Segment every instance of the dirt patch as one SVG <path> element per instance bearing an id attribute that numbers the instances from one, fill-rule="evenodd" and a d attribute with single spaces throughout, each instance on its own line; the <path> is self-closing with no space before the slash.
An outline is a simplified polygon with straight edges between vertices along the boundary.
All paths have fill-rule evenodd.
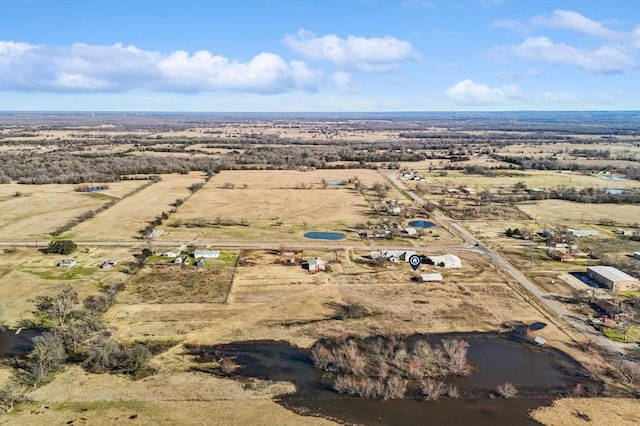
<path id="1" fill-rule="evenodd" d="M 119 299 L 123 303 L 130 303 L 134 304 L 143 303 L 223 303 L 226 299 L 233 275 L 233 267 L 207 267 L 154 265 L 139 272 Z"/>

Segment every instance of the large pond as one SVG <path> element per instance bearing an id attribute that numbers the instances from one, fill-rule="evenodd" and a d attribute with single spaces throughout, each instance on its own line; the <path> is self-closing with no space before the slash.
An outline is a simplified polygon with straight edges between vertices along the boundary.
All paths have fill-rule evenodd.
<path id="1" fill-rule="evenodd" d="M 20 330 L 16 335 L 16 330 L 8 329 L 0 329 L 0 358 L 12 357 L 21 355 L 29 351 L 33 348 L 33 338 L 42 333 L 42 330 L 36 329 L 26 329 Z"/>
<path id="2" fill-rule="evenodd" d="M 436 224 L 430 221 L 420 220 L 418 220 L 409 222 L 409 227 L 421 228 L 429 228 L 434 227 L 437 225 Z"/>
<path id="3" fill-rule="evenodd" d="M 425 337 L 434 345 L 444 337 L 463 338 L 469 342 L 468 360 L 475 369 L 469 377 L 456 377 L 453 383 L 459 388 L 461 398 L 430 402 L 409 398 L 385 401 L 347 396 L 335 392 L 325 373 L 315 368 L 308 352 L 281 342 L 240 342 L 195 349 L 193 353 L 204 361 L 213 355 L 231 357 L 240 367 L 234 372 L 234 376 L 259 378 L 266 380 L 295 382 L 297 393 L 280 397 L 278 403 L 297 412 L 335 419 L 340 422 L 360 424 L 400 425 L 425 424 L 425 418 L 431 424 L 449 425 L 468 424 L 483 426 L 530 425 L 539 424 L 526 415 L 531 409 L 551 403 L 552 398 L 567 394 L 579 383 L 588 384 L 587 372 L 574 360 L 560 351 L 550 348 L 542 348 L 509 340 L 494 334 L 467 333 L 443 336 L 410 336 L 406 340 Z M 508 381 L 519 389 L 518 398 L 509 399 L 491 398 L 497 386 Z"/>
<path id="4" fill-rule="evenodd" d="M 344 238 L 344 234 L 340 233 L 330 232 L 308 232 L 304 234 L 305 239 L 306 238 L 313 239 L 336 240 L 340 240 Z"/>

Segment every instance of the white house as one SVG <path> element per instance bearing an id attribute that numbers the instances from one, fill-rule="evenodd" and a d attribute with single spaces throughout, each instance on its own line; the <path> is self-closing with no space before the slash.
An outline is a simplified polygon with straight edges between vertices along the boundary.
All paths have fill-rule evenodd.
<path id="1" fill-rule="evenodd" d="M 593 236 L 594 236 L 598 235 L 598 231 L 594 230 L 590 230 L 574 229 L 568 228 L 567 231 L 576 237 Z"/>
<path id="2" fill-rule="evenodd" d="M 424 274 L 420 274 L 421 281 L 424 282 L 436 282 L 441 281 L 443 280 L 443 276 L 441 274 L 437 273 L 428 273 Z"/>
<path id="3" fill-rule="evenodd" d="M 416 229 L 412 227 L 407 227 L 409 228 L 405 228 L 405 232 L 410 236 L 418 234 Z"/>
<path id="4" fill-rule="evenodd" d="M 461 260 L 459 257 L 452 254 L 447 254 L 439 256 L 429 256 L 427 257 L 430 262 L 436 266 L 443 267 L 447 269 L 460 269 L 462 266 Z"/>
<path id="5" fill-rule="evenodd" d="M 214 250 L 216 251 L 210 250 L 195 250 L 193 253 L 193 257 L 196 259 L 204 258 L 207 259 L 215 259 L 219 258 L 220 254 L 220 251 Z"/>
<path id="6" fill-rule="evenodd" d="M 177 248 L 177 249 L 168 250 L 168 251 L 162 253 L 162 256 L 165 257 L 177 257 L 181 254 L 182 250 L 181 248 Z"/>

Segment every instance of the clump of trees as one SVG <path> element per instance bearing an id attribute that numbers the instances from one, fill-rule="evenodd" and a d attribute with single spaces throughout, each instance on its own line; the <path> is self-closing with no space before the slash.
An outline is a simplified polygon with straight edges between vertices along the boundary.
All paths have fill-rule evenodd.
<path id="1" fill-rule="evenodd" d="M 77 248 L 77 244 L 71 240 L 65 239 L 59 240 L 54 240 L 50 242 L 48 246 L 44 249 L 45 253 L 52 254 L 60 254 L 67 255 L 72 253 Z"/>
<path id="2" fill-rule="evenodd" d="M 316 368 L 335 374 L 333 386 L 336 391 L 362 397 L 381 399 L 395 399 L 402 398 L 409 392 L 420 395 L 425 399 L 434 400 L 443 396 L 458 397 L 459 393 L 455 386 L 447 385 L 444 381 L 447 376 L 464 375 L 472 373 L 472 366 L 467 362 L 468 344 L 465 340 L 454 338 L 442 340 L 441 345 L 432 345 L 424 338 L 409 344 L 405 338 L 394 336 L 364 339 L 350 338 L 319 341 L 311 347 L 311 356 Z"/>
<path id="3" fill-rule="evenodd" d="M 37 296 L 34 300 L 34 320 L 24 326 L 39 327 L 46 327 L 47 331 L 33 339 L 33 350 L 24 358 L 15 360 L 16 374 L 0 391 L 0 405 L 6 412 L 23 399 L 26 389 L 37 387 L 48 380 L 51 374 L 61 369 L 65 364 L 78 363 L 88 371 L 96 373 L 126 374 L 132 377 L 142 377 L 152 372 L 148 365 L 152 353 L 142 344 L 125 345 L 112 338 L 110 332 L 100 318 L 113 304 L 118 293 L 124 288 L 123 284 L 106 285 L 99 294 L 87 297 L 81 305 L 76 291 L 70 286 L 64 286 L 53 296 Z"/>

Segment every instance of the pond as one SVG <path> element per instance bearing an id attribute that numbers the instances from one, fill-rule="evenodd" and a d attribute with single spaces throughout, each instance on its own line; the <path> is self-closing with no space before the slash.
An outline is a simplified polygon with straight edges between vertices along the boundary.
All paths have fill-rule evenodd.
<path id="1" fill-rule="evenodd" d="M 346 185 L 347 182 L 343 180 L 328 180 L 327 183 L 329 185 Z"/>
<path id="2" fill-rule="evenodd" d="M 32 339 L 42 333 L 43 330 L 37 329 L 25 329 L 21 330 L 16 335 L 16 330 L 8 329 L 0 330 L 0 358 L 6 358 L 21 355 L 30 351 L 33 347 L 33 343 Z"/>
<path id="3" fill-rule="evenodd" d="M 295 382 L 297 393 L 279 396 L 278 403 L 299 413 L 335 419 L 340 422 L 360 424 L 400 425 L 425 424 L 425 419 L 429 419 L 429 424 L 453 425 L 466 424 L 494 426 L 509 425 L 538 425 L 526 415 L 531 410 L 551 403 L 552 398 L 567 394 L 578 383 L 588 383 L 586 370 L 566 354 L 552 348 L 542 348 L 505 339 L 502 335 L 475 333 L 459 333 L 438 336 L 408 336 L 406 340 L 426 339 L 434 344 L 444 337 L 463 338 L 469 342 L 468 360 L 473 366 L 473 373 L 467 377 L 456 377 L 452 382 L 460 391 L 460 398 L 426 402 L 416 398 L 408 398 L 384 401 L 343 395 L 334 391 L 327 374 L 315 368 L 308 351 L 293 347 L 283 342 L 263 341 L 234 343 L 194 349 L 192 353 L 204 362 L 213 355 L 231 357 L 239 367 L 233 374 L 237 377 L 253 377 L 266 380 Z M 496 387 L 506 381 L 513 383 L 519 389 L 518 398 L 506 399 L 489 397 L 495 392 Z"/>
<path id="4" fill-rule="evenodd" d="M 409 227 L 421 228 L 429 228 L 434 227 L 437 225 L 436 224 L 430 221 L 420 220 L 418 220 L 409 222 Z"/>
<path id="5" fill-rule="evenodd" d="M 618 182 L 622 182 L 627 180 L 626 178 L 618 176 L 601 176 L 600 178 L 604 180 Z"/>
<path id="6" fill-rule="evenodd" d="M 308 232 L 304 234 L 305 239 L 306 238 L 313 239 L 336 240 L 340 240 L 344 238 L 344 234 L 340 233 L 330 232 Z"/>

